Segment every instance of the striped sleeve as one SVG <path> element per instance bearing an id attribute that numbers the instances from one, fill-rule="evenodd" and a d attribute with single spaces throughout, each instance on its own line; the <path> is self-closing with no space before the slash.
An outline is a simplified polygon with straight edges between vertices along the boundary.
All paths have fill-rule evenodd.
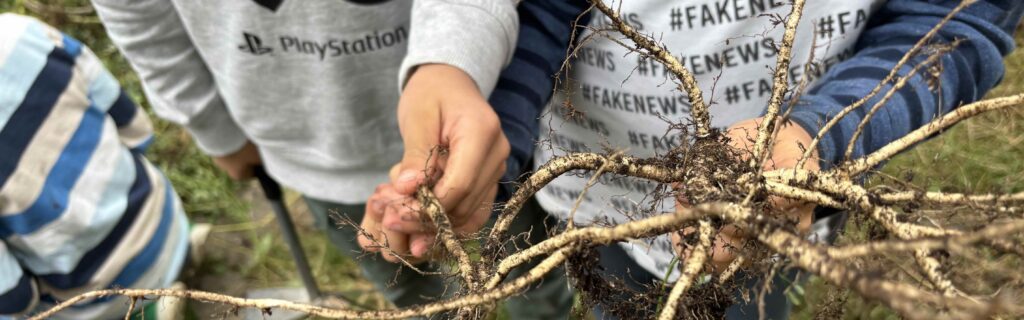
<path id="1" fill-rule="evenodd" d="M 44 295 L 64 300 L 80 292 L 115 286 L 151 288 L 163 286 L 168 276 L 178 272 L 181 263 L 170 263 L 183 259 L 187 245 L 187 222 L 169 182 L 139 153 L 152 138 L 147 115 L 129 100 L 115 80 L 91 51 L 77 41 L 34 19 L 4 13 L 0 18 L 0 30 L 15 30 L 19 32 L 0 32 L 0 115 L 0 238 L 25 274 L 31 274 Z M 98 304 L 91 309 L 123 307 L 119 304 Z M 0 281 L 0 288 L 11 283 Z"/>
<path id="2" fill-rule="evenodd" d="M 511 156 L 507 163 L 507 170 L 504 180 L 509 181 L 514 180 L 524 171 L 532 154 L 539 127 L 538 117 L 551 97 L 554 80 L 554 76 L 565 59 L 572 32 L 572 23 L 590 6 L 586 0 L 523 0 L 518 7 L 520 26 L 518 40 L 512 60 L 501 74 L 495 90 L 488 99 L 501 121 L 502 128 L 511 145 Z M 582 16 L 579 25 L 586 26 L 590 15 Z"/>
<path id="3" fill-rule="evenodd" d="M 859 158 L 916 129 L 961 105 L 978 100 L 1002 79 L 1004 72 L 1003 57 L 1014 49 L 1013 33 L 1024 12 L 1024 2 L 1017 0 L 987 0 L 978 2 L 968 7 L 940 30 L 934 43 L 949 43 L 958 39 L 963 41 L 950 53 L 943 56 L 935 69 L 938 73 L 920 72 L 872 117 L 865 130 L 855 143 L 853 159 Z M 960 2 L 955 0 L 893 0 L 887 2 L 861 37 L 854 57 L 834 67 L 821 81 L 821 85 L 808 92 L 795 107 L 791 119 L 809 132 L 817 132 L 820 127 L 846 106 L 867 95 L 890 71 L 906 52 Z M 882 98 L 880 93 L 861 108 L 844 118 L 824 136 L 818 148 L 822 166 L 826 168 L 841 162 L 855 130 L 871 106 Z M 898 71 L 901 76 L 907 74 L 912 67 L 927 58 L 920 55 Z M 886 85 L 881 92 L 885 92 L 893 86 Z"/>
<path id="4" fill-rule="evenodd" d="M 106 113 L 116 126 L 121 143 L 136 153 L 143 153 L 153 138 L 153 129 L 149 118 L 143 109 L 133 101 L 121 87 L 116 79 L 107 69 L 103 67 L 100 61 L 89 48 L 85 47 L 82 51 L 81 56 L 78 60 L 79 68 L 86 74 L 91 75 L 88 92 L 90 98 L 96 106 Z"/>
<path id="5" fill-rule="evenodd" d="M 0 242 L 0 315 L 17 315 L 25 313 L 32 309 L 38 301 L 38 290 L 34 279 L 22 269 L 11 252 L 7 248 L 6 243 Z"/>

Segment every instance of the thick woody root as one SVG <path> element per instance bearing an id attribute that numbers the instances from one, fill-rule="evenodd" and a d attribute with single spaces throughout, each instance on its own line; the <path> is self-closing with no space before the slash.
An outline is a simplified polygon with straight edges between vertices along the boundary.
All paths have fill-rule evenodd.
<path id="1" fill-rule="evenodd" d="M 1024 220 L 1016 220 L 1014 221 L 992 225 L 976 230 L 955 235 L 950 235 L 935 237 L 925 237 L 908 240 L 875 241 L 861 244 L 853 244 L 844 246 L 829 248 L 828 255 L 836 259 L 848 259 L 873 255 L 879 255 L 900 252 L 920 250 L 935 250 L 965 248 L 974 244 L 990 240 L 1009 234 L 1019 234 L 1024 233 Z"/>
<path id="2" fill-rule="evenodd" d="M 506 237 L 505 233 L 523 204 L 535 193 L 559 176 L 575 171 L 599 171 L 605 174 L 614 174 L 644 179 L 665 184 L 681 183 L 684 197 L 696 203 L 723 201 L 741 197 L 745 186 L 740 186 L 735 183 L 744 174 L 750 174 L 738 159 L 740 154 L 728 146 L 728 141 L 722 133 L 713 129 L 708 137 L 691 145 L 685 145 L 671 151 L 662 157 L 650 158 L 640 158 L 616 154 L 608 155 L 593 153 L 574 153 L 552 159 L 535 170 L 533 174 L 518 186 L 517 191 L 504 206 L 487 238 L 484 255 L 496 259 L 504 258 L 497 250 Z M 733 186 L 732 190 L 723 190 L 723 186 L 727 188 Z"/>
<path id="3" fill-rule="evenodd" d="M 434 304 L 394 311 L 367 311 L 335 310 L 274 300 L 255 300 L 229 297 L 206 292 L 180 292 L 165 290 L 108 290 L 89 293 L 75 298 L 40 316 L 45 316 L 75 303 L 102 296 L 117 295 L 141 298 L 156 296 L 173 296 L 261 309 L 276 308 L 297 311 L 328 318 L 396 318 L 432 314 L 460 308 L 486 305 L 515 294 L 563 261 L 573 247 L 605 245 L 629 239 L 637 239 L 673 232 L 694 221 L 710 217 L 752 227 L 750 231 L 774 251 L 789 256 L 797 265 L 838 285 L 850 288 L 867 297 L 879 299 L 904 315 L 919 308 L 903 304 L 910 300 L 892 299 L 924 297 L 937 308 L 956 307 L 975 313 L 996 308 L 984 303 L 968 303 L 955 299 L 947 299 L 933 293 L 903 284 L 878 284 L 879 279 L 866 275 L 851 275 L 840 272 L 842 264 L 834 261 L 878 250 L 902 251 L 907 250 L 937 250 L 954 246 L 964 246 L 997 239 L 1024 227 L 1017 221 L 972 232 L 942 229 L 900 221 L 896 211 L 884 206 L 881 199 L 898 200 L 908 197 L 903 193 L 871 193 L 841 175 L 793 170 L 768 171 L 758 180 L 777 185 L 775 189 L 766 187 L 767 193 L 868 212 L 871 219 L 890 225 L 889 231 L 907 234 L 910 240 L 882 242 L 876 245 L 866 244 L 862 248 L 846 247 L 834 248 L 836 258 L 832 258 L 829 250 L 809 246 L 778 235 L 782 222 L 776 222 L 770 217 L 751 212 L 749 208 L 727 203 L 700 204 L 691 209 L 630 222 L 607 228 L 599 227 L 577 228 L 552 237 L 499 261 L 492 276 L 482 283 L 482 290 L 472 290 L 460 298 Z M 659 161 L 626 157 L 609 157 L 593 154 L 578 154 L 552 161 L 547 172 L 539 172 L 528 180 L 540 186 L 573 169 L 604 168 L 609 172 L 661 181 L 684 181 L 685 174 Z M 1017 203 L 1018 195 L 984 196 L 931 194 L 927 197 L 951 203 L 956 199 L 967 201 L 984 201 L 1009 205 Z M 505 276 L 513 268 L 543 255 L 551 255 L 527 276 L 502 283 Z M 440 229 L 450 229 L 441 217 L 434 215 Z M 812 252 L 810 261 L 800 258 L 800 250 Z M 449 251 L 458 251 L 458 247 L 448 243 Z M 764 230 L 775 230 L 768 239 Z M 430 200 L 427 192 L 420 200 Z M 525 197 L 531 193 L 516 194 Z M 473 272 L 467 269 L 460 272 Z"/>
<path id="4" fill-rule="evenodd" d="M 768 157 L 771 150 L 767 147 L 773 145 L 774 138 L 773 134 L 777 125 L 779 113 L 786 93 L 789 87 L 789 68 L 792 57 L 792 51 L 799 22 L 803 12 L 805 0 L 793 0 L 792 9 L 785 23 L 785 28 L 781 45 L 778 49 L 777 61 L 773 75 L 773 85 L 764 119 L 759 125 L 750 164 L 751 168 L 760 169 Z"/>
<path id="5" fill-rule="evenodd" d="M 703 269 L 712 247 L 712 239 L 714 230 L 710 222 L 702 219 L 699 223 L 699 241 L 690 254 L 684 261 L 681 274 L 675 283 L 658 317 L 659 320 L 671 320 L 675 318 L 678 310 L 683 307 L 680 303 L 682 297 L 695 283 L 696 278 Z"/>
<path id="6" fill-rule="evenodd" d="M 575 232 L 557 236 L 548 240 L 563 245 L 556 247 L 545 247 L 550 255 L 539 264 L 522 277 L 497 285 L 493 289 L 477 292 L 452 300 L 394 311 L 360 311 L 333 309 L 273 299 L 247 299 L 200 291 L 121 289 L 101 290 L 82 294 L 66 301 L 45 312 L 35 315 L 30 319 L 44 319 L 75 304 L 96 298 L 110 296 L 123 296 L 135 298 L 147 298 L 168 296 L 260 309 L 281 309 L 300 312 L 319 317 L 343 319 L 390 319 L 429 315 L 460 308 L 477 306 L 491 303 L 517 294 L 565 261 L 578 242 L 601 243 L 610 243 L 632 238 L 649 236 L 680 228 L 683 222 L 700 218 L 708 214 L 692 209 L 681 214 L 654 217 L 609 228 L 590 227 L 573 230 Z M 596 239 L 604 238 L 603 241 L 591 241 L 583 235 L 591 234 Z M 702 210 L 716 210 L 716 206 L 701 206 Z"/>
<path id="7" fill-rule="evenodd" d="M 803 240 L 787 232 L 774 232 L 758 235 L 759 240 L 774 250 L 784 254 L 798 266 L 836 285 L 851 289 L 865 297 L 879 301 L 906 317 L 913 319 L 933 319 L 940 315 L 936 312 L 929 312 L 921 307 L 923 303 L 948 308 L 956 313 L 948 316 L 952 318 L 975 319 L 993 315 L 1005 311 L 998 301 L 992 302 L 974 302 L 968 299 L 948 298 L 904 283 L 882 280 L 867 274 L 855 271 L 833 260 L 828 254 L 826 249 L 809 245 Z"/>
<path id="8" fill-rule="evenodd" d="M 958 193 L 928 192 L 914 191 L 904 191 L 900 192 L 882 193 L 877 196 L 881 203 L 887 205 L 913 204 L 920 206 L 936 206 L 959 205 L 965 204 L 975 207 L 982 207 L 997 211 L 1001 208 L 1009 208 L 1009 206 L 1019 206 L 1024 204 L 1024 192 L 1009 194 L 995 194 L 973 195 Z"/>
<path id="9" fill-rule="evenodd" d="M 879 205 L 873 194 L 851 182 L 843 175 L 819 175 L 812 181 L 804 181 L 813 185 L 826 193 L 830 193 L 836 197 L 846 199 L 848 208 L 854 208 L 871 213 L 871 217 L 878 222 L 887 230 L 901 239 L 910 240 L 925 237 L 931 237 L 953 235 L 958 235 L 962 232 L 955 230 L 949 230 L 933 227 L 903 222 L 897 211 L 889 207 Z M 946 296 L 953 296 L 967 298 L 971 298 L 955 286 L 944 274 L 941 262 L 926 248 L 914 249 L 914 260 L 930 283 Z M 993 243 L 998 247 L 1005 248 L 1013 247 L 1000 240 L 994 238 Z"/>
<path id="10" fill-rule="evenodd" d="M 912 239 L 924 236 L 946 235 L 947 231 L 936 228 L 907 223 L 900 221 L 898 212 L 890 208 L 878 206 L 873 202 L 867 190 L 841 177 L 820 176 L 812 183 L 817 183 L 824 191 L 839 195 L 846 199 L 850 206 L 871 213 L 872 218 L 879 222 L 887 230 L 901 239 Z M 965 296 L 942 274 L 940 261 L 930 256 L 930 252 L 926 250 L 915 250 L 914 255 L 915 261 L 930 282 L 948 296 Z"/>
<path id="11" fill-rule="evenodd" d="M 897 79 L 900 71 L 915 57 L 926 47 L 929 42 L 933 40 L 941 29 L 961 11 L 968 6 L 978 1 L 976 0 L 963 0 L 959 5 L 952 10 L 938 23 L 931 29 L 905 54 L 901 58 L 893 67 L 888 75 L 873 88 L 866 96 L 862 97 L 850 105 L 846 107 L 824 124 L 816 134 L 795 167 L 802 167 L 805 161 L 812 160 L 811 156 L 817 146 L 826 133 L 852 112 L 861 107 L 873 98 L 887 85 Z M 899 90 L 903 85 L 897 84 L 890 90 Z"/>
<path id="12" fill-rule="evenodd" d="M 475 262 L 455 234 L 440 204 L 426 187 L 416 193 L 425 215 L 438 232 L 438 241 L 455 262 L 465 285 L 457 297 L 434 303 L 397 310 L 372 311 L 333 309 L 273 299 L 247 299 L 200 291 L 118 289 L 93 291 L 75 297 L 31 318 L 40 320 L 79 303 L 106 296 L 127 296 L 134 307 L 137 300 L 169 296 L 264 310 L 280 309 L 301 312 L 317 317 L 347 319 L 396 319 L 452 312 L 467 318 L 482 317 L 501 300 L 518 294 L 567 261 L 570 275 L 589 303 L 600 303 L 605 310 L 629 318 L 719 318 L 732 300 L 731 275 L 757 273 L 756 266 L 779 259 L 839 286 L 876 301 L 911 319 L 976 319 L 1002 315 L 1021 316 L 1024 312 L 1006 294 L 964 293 L 947 278 L 952 270 L 971 266 L 941 263 L 936 253 L 963 253 L 986 246 L 1021 258 L 1024 219 L 1007 213 L 1024 213 L 1024 193 L 1004 195 L 904 191 L 892 188 L 867 189 L 858 184 L 862 176 L 898 153 L 966 119 L 982 113 L 1024 104 L 1024 94 L 975 102 L 959 108 L 860 159 L 852 159 L 828 171 L 816 172 L 789 169 L 762 172 L 763 162 L 769 158 L 776 125 L 785 117 L 780 110 L 788 90 L 788 66 L 804 1 L 796 0 L 784 23 L 785 29 L 773 75 L 774 85 L 765 121 L 760 124 L 753 151 L 745 161 L 711 125 L 708 107 L 692 74 L 660 44 L 629 26 L 605 2 L 593 1 L 595 7 L 610 18 L 612 25 L 636 45 L 632 50 L 666 65 L 690 99 L 697 139 L 658 158 L 643 159 L 629 156 L 580 153 L 552 159 L 527 178 L 505 206 L 483 244 L 482 258 Z M 505 233 L 526 200 L 557 177 L 576 171 L 590 171 L 634 177 L 676 186 L 675 194 L 689 201 L 693 207 L 606 227 L 575 227 L 507 256 L 498 249 L 511 238 Z M 684 240 L 691 249 L 681 261 L 679 276 L 668 291 L 661 284 L 637 291 L 599 272 L 595 247 L 667 234 L 698 225 L 697 237 Z M 856 217 L 882 226 L 882 236 L 833 248 L 811 243 L 786 219 L 768 214 L 772 196 L 846 210 Z M 899 73 L 955 14 L 974 1 L 964 1 L 897 63 L 897 67 L 867 96 L 844 109 L 818 132 L 797 167 L 809 158 L 815 145 L 842 117 L 863 106 L 890 85 L 880 102 L 871 107 L 860 127 L 917 71 L 938 59 L 934 53 L 902 77 Z M 714 281 L 699 284 L 700 273 L 706 271 L 716 227 L 726 224 L 736 225 L 756 244 L 742 250 L 740 259 Z M 884 272 L 849 266 L 850 262 L 870 256 L 910 253 L 925 279 L 889 279 Z M 912 217 L 915 210 L 926 207 L 934 211 L 968 206 L 981 214 L 994 213 L 1000 218 L 982 226 L 943 227 L 938 223 Z M 505 279 L 511 270 L 542 257 L 542 261 L 519 278 Z"/>
<path id="13" fill-rule="evenodd" d="M 475 288 L 478 281 L 476 277 L 476 268 L 474 263 L 465 249 L 454 233 L 451 224 L 440 203 L 428 186 L 424 185 L 418 189 L 417 196 L 423 210 L 437 231 L 437 236 L 444 247 L 456 260 L 460 273 L 469 288 Z"/>
<path id="14" fill-rule="evenodd" d="M 498 285 L 503 275 L 496 275 L 485 286 L 493 289 L 476 292 L 453 300 L 396 311 L 364 311 L 336 310 L 275 300 L 258 300 L 229 297 L 212 293 L 163 290 L 106 290 L 89 293 L 70 300 L 47 312 L 36 317 L 43 318 L 62 308 L 93 298 L 114 295 L 142 298 L 157 296 L 172 296 L 262 309 L 277 308 L 308 313 L 317 316 L 331 318 L 399 318 L 431 314 L 459 308 L 477 306 L 494 302 L 517 293 L 565 260 L 572 249 L 580 245 L 592 245 L 609 244 L 627 239 L 635 239 L 679 230 L 686 222 L 708 217 L 715 217 L 736 223 L 745 223 L 763 227 L 774 232 L 756 232 L 758 239 L 766 244 L 776 252 L 783 253 L 801 267 L 838 285 L 851 288 L 867 297 L 878 299 L 905 315 L 920 311 L 915 301 L 924 302 L 965 311 L 973 315 L 1001 310 L 990 303 L 979 303 L 945 298 L 909 285 L 888 282 L 843 268 L 841 263 L 834 262 L 826 249 L 812 246 L 790 233 L 777 229 L 768 217 L 750 212 L 749 209 L 729 204 L 703 204 L 692 209 L 631 222 L 608 228 L 592 227 L 575 229 L 553 237 L 505 259 L 499 269 L 507 270 L 534 257 L 549 253 L 549 257 L 523 277 Z M 995 231 L 981 233 L 971 240 L 968 236 L 958 236 L 955 241 L 966 243 L 977 241 Z"/>
<path id="15" fill-rule="evenodd" d="M 972 103 L 958 108 L 916 130 L 898 139 L 863 158 L 852 161 L 838 169 L 847 175 L 854 176 L 862 174 L 910 147 L 962 121 L 982 113 L 1017 106 L 1024 104 L 1024 94 L 990 99 Z"/>
<path id="16" fill-rule="evenodd" d="M 397 311 L 377 311 L 373 312 L 334 310 L 288 303 L 283 301 L 230 298 L 210 293 L 196 292 L 187 293 L 162 290 L 112 290 L 90 293 L 65 302 L 64 307 L 91 298 L 110 295 L 140 297 L 167 295 L 258 308 L 281 308 L 329 318 L 395 318 L 436 313 L 461 307 L 485 304 L 516 294 L 523 288 L 529 277 L 512 280 L 512 286 L 500 283 L 509 270 L 534 258 L 549 254 L 567 253 L 568 248 L 580 245 L 605 245 L 628 239 L 637 239 L 677 231 L 688 222 L 707 217 L 714 217 L 733 222 L 769 226 L 773 225 L 769 217 L 750 213 L 749 209 L 729 204 L 704 204 L 672 214 L 660 215 L 607 228 L 591 227 L 573 229 L 527 248 L 500 261 L 493 276 L 484 283 L 485 290 L 472 292 L 456 300 Z M 867 244 L 861 248 L 835 248 L 836 258 L 846 258 L 877 250 L 935 250 L 955 245 L 964 246 L 993 239 L 1024 227 L 1018 222 L 970 233 L 946 230 L 903 222 L 896 218 L 896 211 L 875 202 L 906 198 L 905 193 L 873 194 L 847 179 L 832 174 L 789 170 L 765 172 L 764 180 L 782 187 L 777 189 L 766 188 L 770 193 L 858 210 L 871 210 L 871 218 L 890 225 L 890 229 L 920 239 L 903 242 L 889 241 L 875 245 Z M 577 168 L 604 168 L 610 172 L 662 181 L 675 181 L 683 175 L 675 169 L 655 161 L 625 157 L 611 158 L 593 154 L 578 154 L 553 161 L 548 173 L 539 172 L 529 179 L 542 186 L 556 176 Z M 862 284 L 860 278 L 831 274 L 837 266 L 811 266 L 797 263 L 802 267 L 839 285 L 857 284 L 853 289 L 861 294 L 873 292 L 875 285 Z M 930 198 L 953 203 L 955 198 L 971 201 L 984 201 L 1012 204 L 1019 198 L 1015 195 L 1001 196 L 983 196 L 930 194 Z M 774 251 L 790 255 L 793 246 L 780 244 L 776 238 L 760 239 L 769 245 L 776 244 Z M 915 308 L 901 305 L 902 300 L 882 299 L 892 304 L 893 309 L 905 314 Z M 925 292 L 915 289 L 908 296 L 928 296 Z M 929 298 L 931 302 L 948 303 L 953 300 Z M 448 228 L 440 217 L 441 229 Z M 816 255 L 830 256 L 827 250 Z M 900 292 L 906 291 L 904 286 L 896 286 Z M 865 294 L 869 297 L 884 298 L 877 295 Z"/>
<path id="17" fill-rule="evenodd" d="M 118 296 L 140 299 L 151 299 L 157 297 L 176 297 L 203 302 L 218 303 L 239 307 L 259 309 L 268 312 L 277 309 L 299 312 L 318 317 L 334 319 L 400 319 L 437 314 L 445 311 L 490 304 L 518 293 L 556 268 L 564 262 L 573 248 L 562 248 L 549 256 L 523 276 L 489 291 L 436 303 L 396 310 L 378 311 L 361 311 L 327 308 L 319 306 L 276 299 L 247 299 L 209 292 L 193 290 L 149 289 L 117 289 L 101 290 L 85 293 L 63 302 L 48 310 L 32 316 L 28 320 L 38 320 L 50 318 L 58 312 L 71 307 L 76 304 L 103 297 Z"/>
<path id="18" fill-rule="evenodd" d="M 592 153 L 576 153 L 553 159 L 539 168 L 524 182 L 519 186 L 517 192 L 505 205 L 488 237 L 493 242 L 503 238 L 511 223 L 522 206 L 531 196 L 556 178 L 573 170 L 597 170 L 604 167 L 606 172 L 643 178 L 665 183 L 682 180 L 683 174 L 679 171 L 663 165 L 656 159 L 642 159 L 626 156 L 616 158 L 616 161 L 609 161 L 610 158 L 600 154 Z"/>
<path id="19" fill-rule="evenodd" d="M 421 185 L 417 191 L 416 195 L 421 205 L 421 209 L 437 232 L 436 236 L 450 256 L 454 257 L 459 271 L 458 273 L 464 281 L 465 289 L 474 290 L 479 289 L 478 266 L 471 258 L 460 241 L 456 236 L 452 226 L 439 201 L 427 185 Z M 476 319 L 491 309 L 486 306 L 459 309 L 455 319 Z"/>

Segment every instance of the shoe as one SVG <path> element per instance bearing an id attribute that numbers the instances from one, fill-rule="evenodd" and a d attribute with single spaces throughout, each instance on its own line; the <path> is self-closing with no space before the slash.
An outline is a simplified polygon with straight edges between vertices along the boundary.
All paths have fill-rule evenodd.
<path id="1" fill-rule="evenodd" d="M 198 223 L 191 226 L 189 234 L 190 246 L 189 261 L 189 265 L 194 268 L 201 265 L 204 255 L 204 247 L 208 237 L 211 232 L 212 225 L 208 223 Z"/>

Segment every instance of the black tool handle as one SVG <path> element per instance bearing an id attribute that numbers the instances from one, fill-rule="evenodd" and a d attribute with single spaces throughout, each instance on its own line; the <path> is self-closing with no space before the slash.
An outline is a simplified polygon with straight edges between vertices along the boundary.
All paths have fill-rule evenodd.
<path id="1" fill-rule="evenodd" d="M 291 218 L 287 209 L 284 205 L 282 190 L 279 184 L 268 175 L 262 166 L 257 166 L 253 168 L 255 176 L 258 180 L 276 216 L 276 219 L 281 227 L 284 238 L 293 256 L 302 281 L 309 295 L 310 300 L 314 301 L 320 297 L 321 293 L 312 274 L 312 272 Z"/>
<path id="2" fill-rule="evenodd" d="M 280 185 L 272 178 L 267 174 L 263 166 L 254 166 L 253 172 L 264 192 L 266 198 L 271 201 L 283 201 L 283 194 Z"/>

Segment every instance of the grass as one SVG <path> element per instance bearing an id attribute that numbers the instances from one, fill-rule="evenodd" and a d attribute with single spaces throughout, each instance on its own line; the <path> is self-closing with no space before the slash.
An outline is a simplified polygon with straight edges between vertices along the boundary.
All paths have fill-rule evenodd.
<path id="1" fill-rule="evenodd" d="M 268 287 L 299 284 L 296 275 L 292 274 L 292 260 L 272 221 L 253 214 L 249 202 L 241 198 L 250 185 L 232 181 L 214 167 L 211 161 L 196 148 L 187 134 L 178 127 L 153 117 L 157 137 L 148 154 L 149 159 L 163 169 L 175 187 L 193 221 L 214 223 L 216 227 L 209 245 L 216 254 L 209 254 L 208 260 L 191 276 L 191 285 L 200 287 L 207 283 L 219 283 L 221 291 L 238 294 L 237 289 L 240 282 L 246 287 Z M 883 172 L 902 178 L 912 173 L 916 185 L 930 186 L 931 190 L 989 192 L 1024 192 L 1024 110 L 1019 109 L 990 114 L 970 120 L 894 159 Z M 14 12 L 38 17 L 80 40 L 93 49 L 124 87 L 132 98 L 150 111 L 137 77 L 109 39 L 94 15 L 68 16 L 59 11 L 29 11 L 24 0 L 0 1 L 0 12 Z M 380 300 L 358 276 L 354 262 L 336 252 L 320 232 L 305 232 L 303 240 L 317 279 L 325 290 L 343 293 L 363 304 L 379 305 Z M 846 296 L 845 314 L 846 319 L 897 319 L 892 312 L 875 303 L 867 302 L 812 277 L 800 290 L 794 290 L 794 319 L 811 319 L 830 295 Z M 989 95 L 999 96 L 1024 92 L 1024 52 L 1017 52 L 1007 59 L 1008 73 L 1004 82 Z M 89 6 L 86 0 L 48 1 L 56 6 L 71 7 Z M 848 237 L 860 236 L 852 227 Z"/>
<path id="2" fill-rule="evenodd" d="M 912 177 L 912 182 L 918 186 L 928 186 L 928 191 L 995 193 L 1024 192 L 1024 109 L 1012 108 L 1005 111 L 986 114 L 966 121 L 936 137 L 896 157 L 885 166 L 882 173 L 897 177 Z M 877 303 L 865 301 L 851 294 L 841 291 L 817 278 L 813 278 L 805 285 L 806 294 L 797 298 L 793 319 L 813 319 L 821 304 L 829 294 L 846 296 L 844 319 L 869 319 L 874 320 L 899 319 L 892 311 Z M 1018 50 L 1006 58 L 1007 75 L 999 86 L 989 93 L 988 98 L 1024 93 L 1024 50 Z M 852 225 L 843 236 L 849 238 L 863 237 L 864 231 Z M 1018 49 L 1024 44 L 1024 28 L 1019 28 L 1017 35 Z M 879 179 L 875 178 L 868 184 L 879 184 Z"/>

